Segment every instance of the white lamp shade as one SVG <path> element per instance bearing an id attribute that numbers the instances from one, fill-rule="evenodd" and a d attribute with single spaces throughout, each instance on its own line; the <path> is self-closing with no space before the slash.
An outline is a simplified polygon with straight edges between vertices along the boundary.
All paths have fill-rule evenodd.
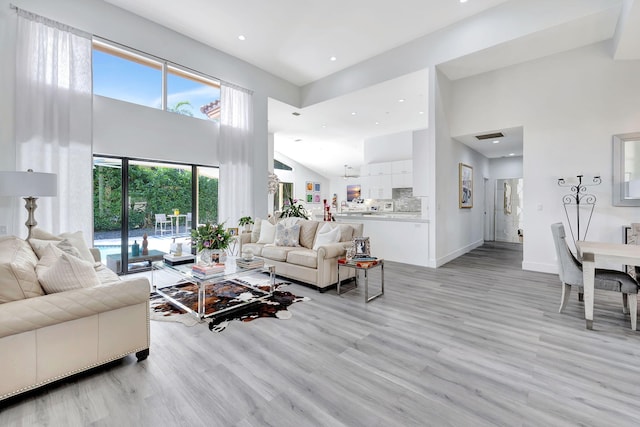
<path id="1" fill-rule="evenodd" d="M 4 171 L 0 173 L 0 196 L 33 196 L 37 197 L 44 196 L 57 196 L 57 175 L 50 173 L 24 172 L 18 171 Z"/>

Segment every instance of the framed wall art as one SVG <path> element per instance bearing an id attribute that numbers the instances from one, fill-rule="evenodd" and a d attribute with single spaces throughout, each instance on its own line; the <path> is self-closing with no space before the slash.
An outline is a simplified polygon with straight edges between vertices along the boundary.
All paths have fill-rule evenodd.
<path id="1" fill-rule="evenodd" d="M 463 163 L 459 163 L 459 208 L 473 208 L 473 168 L 470 166 Z"/>

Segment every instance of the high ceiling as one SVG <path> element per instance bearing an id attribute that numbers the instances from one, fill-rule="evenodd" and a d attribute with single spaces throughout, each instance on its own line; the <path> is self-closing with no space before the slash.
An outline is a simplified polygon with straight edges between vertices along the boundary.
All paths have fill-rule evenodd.
<path id="1" fill-rule="evenodd" d="M 178 2 L 167 0 L 104 0 L 255 65 L 298 86 L 311 84 L 371 58 L 455 26 L 467 25 L 471 33 L 479 15 L 495 24 L 495 44 L 439 65 L 440 70 L 453 80 L 609 39 L 613 41 L 612 57 L 620 60 L 640 58 L 640 0 L 467 0 L 399 0 L 393 3 L 380 0 L 241 0 L 232 2 L 217 0 L 185 0 Z M 300 109 L 273 100 L 269 101 L 269 129 L 275 134 L 275 150 L 329 177 L 344 174 L 344 164 L 361 165 L 364 138 L 427 127 L 428 74 L 424 71 L 396 77 L 382 83 Z M 487 151 L 470 136 L 456 136 L 458 140 L 491 157 L 500 157 L 518 150 L 512 145 L 500 152 L 495 144 Z M 478 129 L 478 133 L 493 131 L 497 129 Z M 520 21 L 511 18 L 519 13 Z M 512 136 L 514 130 L 504 130 Z"/>

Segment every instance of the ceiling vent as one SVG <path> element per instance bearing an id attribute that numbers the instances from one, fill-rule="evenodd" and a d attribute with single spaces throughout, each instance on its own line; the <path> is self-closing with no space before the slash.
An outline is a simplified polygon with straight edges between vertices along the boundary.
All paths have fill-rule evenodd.
<path id="1" fill-rule="evenodd" d="M 300 116 L 302 114 L 298 112 L 293 112 L 292 115 L 296 116 Z"/>
<path id="2" fill-rule="evenodd" d="M 495 132 L 497 133 L 492 133 L 481 135 L 476 135 L 475 137 L 479 140 L 483 140 L 499 138 L 504 137 L 504 134 L 500 132 Z"/>

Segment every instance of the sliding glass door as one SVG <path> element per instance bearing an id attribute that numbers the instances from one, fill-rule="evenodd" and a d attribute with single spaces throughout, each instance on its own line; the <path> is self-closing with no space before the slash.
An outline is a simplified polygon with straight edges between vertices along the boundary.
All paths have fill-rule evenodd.
<path id="1" fill-rule="evenodd" d="M 217 221 L 217 210 L 218 168 L 122 158 L 94 157 L 94 245 L 100 249 L 103 262 L 116 273 L 123 274 L 149 269 L 151 261 L 159 260 L 174 247 L 172 243 L 182 243 L 182 247 L 188 252 L 190 245 L 190 230 L 199 223 Z"/>

